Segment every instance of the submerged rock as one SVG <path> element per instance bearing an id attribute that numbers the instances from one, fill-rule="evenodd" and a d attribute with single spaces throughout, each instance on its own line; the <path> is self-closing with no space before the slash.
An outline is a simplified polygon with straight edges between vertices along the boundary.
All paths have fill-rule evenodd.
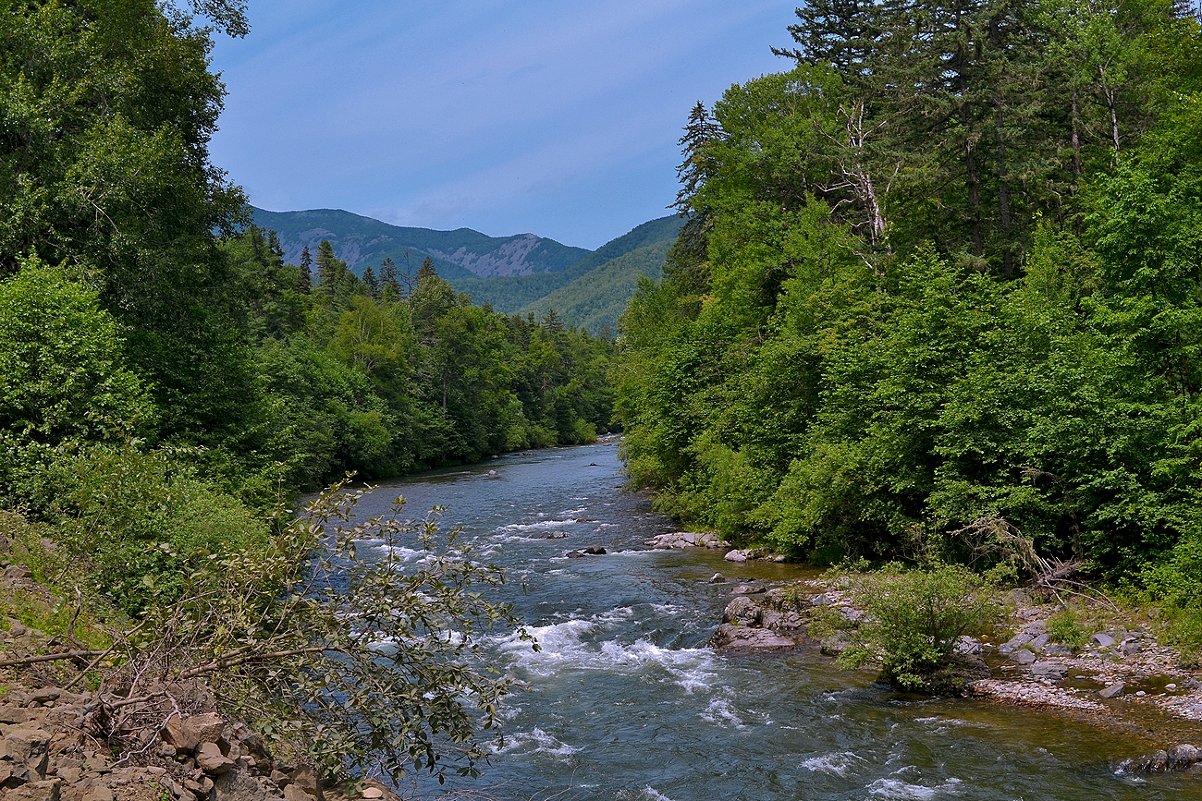
<path id="1" fill-rule="evenodd" d="M 1036 660 L 1037 658 L 1033 651 L 1023 648 L 1014 652 L 1011 657 L 1012 661 L 1019 665 L 1032 665 Z"/>

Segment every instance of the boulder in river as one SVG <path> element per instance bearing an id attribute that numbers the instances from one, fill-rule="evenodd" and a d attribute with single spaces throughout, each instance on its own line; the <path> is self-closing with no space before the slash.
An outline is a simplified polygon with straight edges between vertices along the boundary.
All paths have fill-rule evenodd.
<path id="1" fill-rule="evenodd" d="M 1202 750 L 1190 744 L 1181 744 L 1165 750 L 1159 750 L 1141 757 L 1125 760 L 1116 766 L 1115 773 L 1122 774 L 1177 771 L 1197 771 L 1202 763 Z"/>
<path id="2" fill-rule="evenodd" d="M 776 650 L 796 647 L 796 642 L 771 630 L 723 622 L 710 640 L 710 645 L 717 650 Z"/>
<path id="3" fill-rule="evenodd" d="M 735 563 L 742 563 L 748 561 L 748 557 L 744 552 L 737 550 L 732 550 L 725 555 L 724 560 Z"/>
<path id="4" fill-rule="evenodd" d="M 647 546 L 654 549 L 680 549 L 697 547 L 708 548 L 722 548 L 729 547 L 729 543 L 722 540 L 716 532 L 688 532 L 682 531 L 662 534 L 644 541 Z"/>
<path id="5" fill-rule="evenodd" d="M 735 597 L 727 606 L 723 615 L 723 622 L 737 624 L 743 626 L 754 626 L 760 623 L 762 618 L 762 611 L 760 605 L 747 596 L 741 595 Z"/>

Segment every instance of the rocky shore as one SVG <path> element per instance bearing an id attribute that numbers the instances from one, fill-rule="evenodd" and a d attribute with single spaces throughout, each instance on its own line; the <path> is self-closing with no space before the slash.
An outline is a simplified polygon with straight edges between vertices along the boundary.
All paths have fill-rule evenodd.
<path id="1" fill-rule="evenodd" d="M 311 769 L 273 758 L 263 738 L 241 723 L 223 716 L 216 698 L 204 682 L 196 680 L 168 687 L 157 687 L 130 699 L 113 689 L 87 690 L 80 678 L 94 655 L 86 651 L 66 659 L 45 659 L 43 655 L 69 652 L 69 647 L 14 618 L 0 615 L 0 801 L 350 801 L 354 799 L 398 799 L 386 787 L 373 782 L 357 788 L 323 789 Z M 44 593 L 21 565 L 0 565 L 0 591 L 10 598 Z"/>
<path id="2" fill-rule="evenodd" d="M 1010 619 L 990 638 L 960 638 L 958 656 L 982 677 L 965 680 L 963 695 L 993 702 L 1058 710 L 1107 726 L 1127 726 L 1153 732 L 1167 744 L 1163 750 L 1115 763 L 1116 772 L 1187 770 L 1202 773 L 1202 749 L 1181 741 L 1181 737 L 1202 745 L 1202 670 L 1184 663 L 1179 652 L 1158 642 L 1150 626 L 1105 609 L 1098 614 L 1099 624 L 1084 631 L 1086 640 L 1075 649 L 1054 640 L 1049 622 L 1061 609 L 1059 604 L 1043 603 L 1018 589 L 1009 597 Z M 710 646 L 721 651 L 776 651 L 810 647 L 835 657 L 846 645 L 845 635 L 814 622 L 836 615 L 853 626 L 864 615 L 837 586 L 822 578 L 773 583 L 717 576 L 710 581 L 730 584 L 730 599 Z M 730 547 L 713 535 L 673 533 L 648 541 L 650 547 Z M 733 571 L 749 557 L 746 551 L 727 553 Z M 752 552 L 751 557 L 775 561 L 774 555 Z"/>

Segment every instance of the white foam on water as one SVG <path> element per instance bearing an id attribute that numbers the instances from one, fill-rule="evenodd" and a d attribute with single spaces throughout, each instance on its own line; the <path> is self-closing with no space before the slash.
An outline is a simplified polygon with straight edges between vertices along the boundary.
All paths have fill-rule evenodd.
<path id="1" fill-rule="evenodd" d="M 561 510 L 558 514 L 566 516 L 570 516 L 574 518 L 584 514 L 588 511 L 587 508 Z"/>
<path id="2" fill-rule="evenodd" d="M 971 724 L 964 720 L 953 718 L 946 718 L 939 716 L 930 716 L 928 717 L 915 718 L 915 722 L 924 724 L 929 723 L 935 723 L 944 726 L 970 726 Z"/>
<path id="3" fill-rule="evenodd" d="M 519 732 L 506 736 L 504 744 L 499 746 L 495 745 L 492 748 L 493 753 L 501 754 L 521 750 L 522 753 L 545 754 L 562 757 L 566 757 L 581 752 L 581 748 L 569 745 L 537 727 L 529 732 Z"/>
<path id="4" fill-rule="evenodd" d="M 586 635 L 597 632 L 610 623 L 618 622 L 634 614 L 630 607 L 619 607 L 584 619 L 576 618 L 552 624 L 526 628 L 540 646 L 537 652 L 515 632 L 492 639 L 498 649 L 514 660 L 515 665 L 538 675 L 551 675 L 565 667 L 591 671 L 596 670 L 633 674 L 653 666 L 667 672 L 669 681 L 689 693 L 714 687 L 714 652 L 705 648 L 675 650 L 662 647 L 643 639 L 628 643 L 609 640 L 597 642 L 587 640 Z"/>
<path id="5" fill-rule="evenodd" d="M 954 792 L 961 781 L 955 778 L 949 778 L 944 784 L 934 787 L 917 784 L 912 784 L 896 779 L 881 778 L 875 781 L 867 787 L 870 797 L 886 799 L 893 801 L 927 801 L 934 798 L 942 792 Z"/>
<path id="6" fill-rule="evenodd" d="M 852 752 L 837 752 L 817 756 L 806 759 L 800 763 L 801 767 L 815 772 L 832 774 L 845 778 L 857 763 L 865 761 Z"/>
<path id="7" fill-rule="evenodd" d="M 653 787 L 649 785 L 639 790 L 623 790 L 619 791 L 615 798 L 619 801 L 674 801 L 673 799 Z"/>
<path id="8" fill-rule="evenodd" d="M 726 698 L 716 698 L 711 701 L 706 710 L 699 715 L 703 720 L 727 728 L 732 727 L 738 729 L 745 728 L 746 724 L 739 716 L 730 700 Z"/>
<path id="9" fill-rule="evenodd" d="M 561 519 L 541 520 L 537 522 L 529 523 L 512 524 L 500 527 L 497 531 L 532 531 L 559 528 L 577 523 L 574 517 L 569 519 Z"/>
<path id="10" fill-rule="evenodd" d="M 673 801 L 673 799 L 650 786 L 647 786 L 642 789 L 643 797 L 648 801 Z"/>
<path id="11" fill-rule="evenodd" d="M 616 607 L 610 610 L 594 615 L 591 619 L 596 622 L 604 624 L 610 624 L 623 622 L 632 618 L 634 614 L 633 608 L 624 606 L 622 607 Z"/>

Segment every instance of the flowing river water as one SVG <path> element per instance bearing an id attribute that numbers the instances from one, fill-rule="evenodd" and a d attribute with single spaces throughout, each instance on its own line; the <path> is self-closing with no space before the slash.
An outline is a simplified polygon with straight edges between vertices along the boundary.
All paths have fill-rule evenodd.
<path id="1" fill-rule="evenodd" d="M 705 647 L 729 598 L 731 585 L 707 583 L 716 571 L 732 579 L 783 579 L 804 575 L 803 569 L 786 565 L 725 563 L 720 552 L 646 550 L 644 539 L 673 529 L 670 522 L 652 513 L 646 498 L 624 492 L 616 443 L 507 455 L 481 466 L 427 474 L 380 487 L 361 502 L 360 514 L 384 513 L 395 495 L 404 495 L 413 514 L 436 504 L 450 507 L 443 522 L 461 524 L 487 559 L 508 571 L 507 598 L 542 646 L 537 653 L 515 636 L 499 632 L 487 642 L 488 655 L 520 682 L 504 708 L 505 736 L 478 780 L 452 780 L 465 797 L 509 799 L 621 799 L 653 801 L 907 799 L 1056 799 L 1060 801 L 1111 799 L 1197 799 L 1202 797 L 1202 776 L 1123 777 L 1113 774 L 1110 761 L 1167 745 L 1053 715 L 962 700 L 906 698 L 873 683 L 871 674 L 842 672 L 828 658 L 807 650 L 786 654 L 724 655 Z M 564 552 L 592 545 L 604 546 L 608 555 L 568 559 Z"/>

